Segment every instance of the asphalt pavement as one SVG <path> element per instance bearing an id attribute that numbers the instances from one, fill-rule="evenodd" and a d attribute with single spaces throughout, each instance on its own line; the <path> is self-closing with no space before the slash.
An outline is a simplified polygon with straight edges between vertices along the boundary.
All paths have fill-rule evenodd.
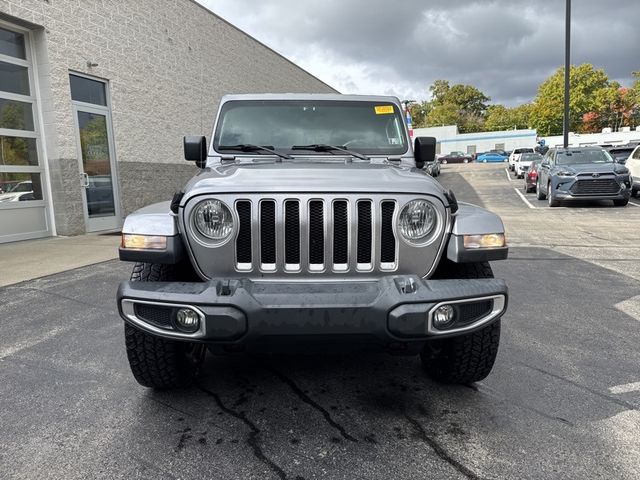
<path id="1" fill-rule="evenodd" d="M 123 344 L 123 326 L 115 308 L 116 285 L 127 278 L 132 265 L 110 261 L 0 288 L 1 321 L 0 353 L 0 479 L 168 478 L 272 479 L 562 478 L 640 478 L 640 261 L 637 254 L 640 205 L 615 208 L 604 203 L 552 209 L 531 194 L 520 196 L 521 185 L 500 165 L 444 165 L 440 181 L 454 189 L 459 200 L 479 203 L 503 216 L 511 246 L 510 260 L 492 264 L 496 276 L 507 280 L 511 293 L 508 313 L 504 316 L 500 352 L 491 376 L 471 386 L 443 386 L 424 378 L 417 358 L 367 354 L 336 356 L 208 356 L 206 373 L 192 389 L 157 393 L 137 385 L 129 371 Z"/>

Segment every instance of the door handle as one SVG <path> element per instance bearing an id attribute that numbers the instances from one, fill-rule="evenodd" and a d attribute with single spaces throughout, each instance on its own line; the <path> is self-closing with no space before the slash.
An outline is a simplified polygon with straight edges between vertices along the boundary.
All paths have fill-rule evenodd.
<path id="1" fill-rule="evenodd" d="M 89 177 L 87 173 L 83 172 L 80 175 L 81 179 L 81 183 L 82 187 L 87 188 L 89 187 Z"/>

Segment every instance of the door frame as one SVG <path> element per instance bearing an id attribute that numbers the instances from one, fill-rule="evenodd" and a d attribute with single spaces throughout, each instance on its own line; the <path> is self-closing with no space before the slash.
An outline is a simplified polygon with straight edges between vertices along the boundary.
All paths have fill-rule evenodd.
<path id="1" fill-rule="evenodd" d="M 81 185 L 83 210 L 85 225 L 85 229 L 87 233 L 120 229 L 122 225 L 122 216 L 120 202 L 118 179 L 117 162 L 112 123 L 108 84 L 105 80 L 70 71 L 69 75 L 81 76 L 104 84 L 105 90 L 106 106 L 99 105 L 72 100 L 72 105 L 78 163 L 78 181 Z M 84 170 L 84 162 L 82 152 L 78 116 L 78 112 L 84 112 L 105 116 L 107 131 L 110 162 L 115 213 L 113 216 L 92 218 L 89 217 L 86 192 L 86 188 L 82 185 L 82 181 Z"/>

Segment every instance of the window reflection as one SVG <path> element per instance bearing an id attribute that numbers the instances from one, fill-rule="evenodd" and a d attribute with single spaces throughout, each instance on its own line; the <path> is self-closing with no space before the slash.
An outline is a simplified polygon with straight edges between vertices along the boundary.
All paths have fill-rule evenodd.
<path id="1" fill-rule="evenodd" d="M 0 128 L 34 131 L 34 127 L 32 105 L 28 103 L 5 99 L 0 98 Z"/>
<path id="2" fill-rule="evenodd" d="M 17 166 L 38 166 L 38 161 L 36 143 L 36 138 L 13 137 L 7 136 L 0 136 L 0 166 L 4 165 Z"/>
<path id="3" fill-rule="evenodd" d="M 12 64 L 4 62 L 0 62 L 0 90 L 7 92 L 25 95 L 30 95 L 28 71 L 27 67 Z"/>
<path id="4" fill-rule="evenodd" d="M 42 187 L 39 173 L 6 173 L 0 172 L 0 206 L 8 206 L 15 202 L 35 201 L 43 199 Z"/>
<path id="5" fill-rule="evenodd" d="M 6 55 L 22 59 L 26 59 L 25 52 L 25 47 L 24 36 L 23 34 L 7 30 L 0 28 L 0 53 Z"/>

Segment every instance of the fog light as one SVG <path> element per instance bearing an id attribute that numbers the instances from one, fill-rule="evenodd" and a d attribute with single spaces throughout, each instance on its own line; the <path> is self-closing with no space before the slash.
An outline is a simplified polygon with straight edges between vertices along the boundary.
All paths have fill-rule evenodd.
<path id="1" fill-rule="evenodd" d="M 439 329 L 443 329 L 449 326 L 454 322 L 455 318 L 455 313 L 454 308 L 450 305 L 442 305 L 437 308 L 434 312 L 433 317 L 433 327 Z"/>
<path id="2" fill-rule="evenodd" d="M 188 333 L 192 333 L 196 331 L 200 328 L 200 318 L 197 312 L 189 308 L 180 308 L 176 314 L 176 325 L 178 329 L 184 332 Z"/>

